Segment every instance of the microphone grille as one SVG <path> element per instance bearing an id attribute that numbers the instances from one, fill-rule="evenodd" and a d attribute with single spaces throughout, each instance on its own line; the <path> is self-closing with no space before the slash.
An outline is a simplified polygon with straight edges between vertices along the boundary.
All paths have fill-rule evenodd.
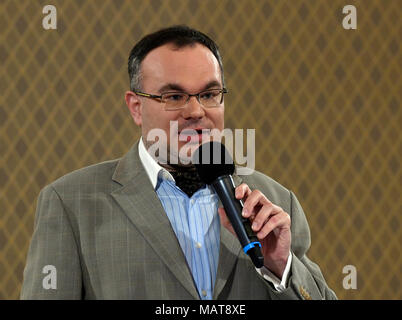
<path id="1" fill-rule="evenodd" d="M 226 148 L 222 143 L 215 141 L 211 141 L 206 143 L 201 144 L 198 148 L 193 154 L 192 161 L 198 173 L 201 180 L 205 183 L 209 185 L 219 177 L 226 175 L 233 175 L 235 168 L 233 160 Z"/>

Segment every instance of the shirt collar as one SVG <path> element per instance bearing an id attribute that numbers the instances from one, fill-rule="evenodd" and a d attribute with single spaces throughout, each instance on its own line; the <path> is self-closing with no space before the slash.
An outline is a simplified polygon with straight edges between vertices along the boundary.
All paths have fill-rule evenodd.
<path id="1" fill-rule="evenodd" d="M 168 179 L 174 181 L 174 179 L 172 175 L 165 169 L 158 164 L 153 157 L 149 154 L 144 145 L 142 137 L 141 138 L 138 145 L 139 156 L 143 166 L 149 178 L 154 189 L 156 189 L 158 181 L 158 177 L 159 175 L 166 179 Z"/>

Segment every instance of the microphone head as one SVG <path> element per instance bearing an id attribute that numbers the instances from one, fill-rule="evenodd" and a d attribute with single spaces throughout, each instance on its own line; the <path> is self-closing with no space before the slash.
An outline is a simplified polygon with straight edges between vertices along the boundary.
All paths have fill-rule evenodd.
<path id="1" fill-rule="evenodd" d="M 196 169 L 201 180 L 208 185 L 215 181 L 218 177 L 226 175 L 233 175 L 235 168 L 233 160 L 231 156 L 223 144 L 219 142 L 215 141 L 211 141 L 206 143 L 201 144 L 198 148 L 194 153 L 192 158 L 192 162 Z"/>

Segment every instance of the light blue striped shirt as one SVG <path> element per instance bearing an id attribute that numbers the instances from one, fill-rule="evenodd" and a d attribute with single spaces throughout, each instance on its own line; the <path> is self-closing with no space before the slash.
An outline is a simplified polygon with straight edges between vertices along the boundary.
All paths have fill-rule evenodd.
<path id="1" fill-rule="evenodd" d="M 218 205 L 218 197 L 208 186 L 195 192 L 190 199 L 181 189 L 176 186 L 174 181 L 165 177 L 160 170 L 156 191 L 170 221 L 184 254 L 190 269 L 200 297 L 202 299 L 208 300 L 212 299 L 217 270 L 219 256 L 220 234 L 220 221 L 217 213 Z"/>

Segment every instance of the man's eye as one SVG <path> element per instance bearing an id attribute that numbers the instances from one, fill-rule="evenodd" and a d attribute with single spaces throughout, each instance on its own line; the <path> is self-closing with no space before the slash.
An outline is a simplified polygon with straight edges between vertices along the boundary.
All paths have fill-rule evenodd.
<path id="1" fill-rule="evenodd" d="M 184 95 L 182 94 L 175 94 L 171 93 L 173 94 L 168 94 L 164 95 L 164 100 L 169 101 L 180 101 L 184 99 Z"/>
<path id="2" fill-rule="evenodd" d="M 207 100 L 215 98 L 218 94 L 218 92 L 212 91 L 211 92 L 207 92 L 203 93 L 200 95 L 201 99 Z"/>

